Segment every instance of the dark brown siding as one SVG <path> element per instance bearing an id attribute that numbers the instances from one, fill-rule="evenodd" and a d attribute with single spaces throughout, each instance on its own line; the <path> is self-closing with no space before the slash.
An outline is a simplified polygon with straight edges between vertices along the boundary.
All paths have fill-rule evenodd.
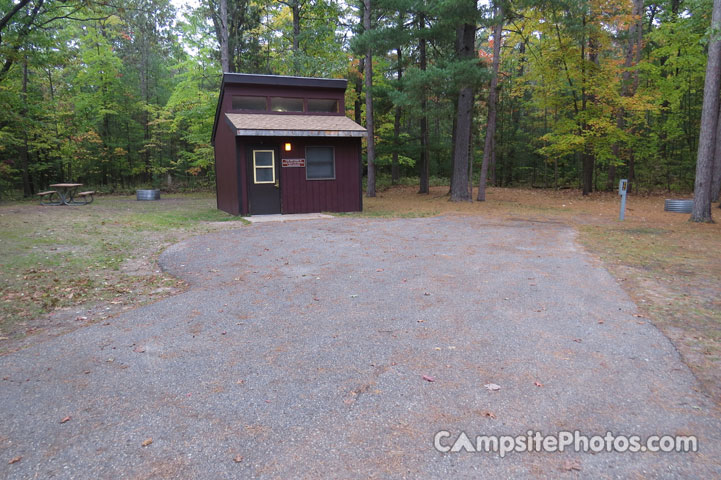
<path id="1" fill-rule="evenodd" d="M 217 198 L 218 208 L 232 214 L 249 215 L 247 156 L 248 148 L 273 146 L 281 150 L 281 158 L 305 158 L 305 146 L 333 146 L 335 150 L 335 180 L 306 180 L 306 168 L 280 168 L 281 206 L 283 213 L 305 213 L 327 211 L 361 211 L 360 160 L 360 138 L 292 137 L 237 137 L 225 118 L 225 113 L 232 112 L 232 95 L 284 96 L 300 98 L 333 98 L 339 101 L 339 112 L 327 115 L 344 115 L 344 90 L 340 88 L 329 88 L 317 86 L 267 85 L 229 84 L 225 85 L 215 131 L 215 147 Z M 293 152 L 284 152 L 281 146 L 286 142 L 292 142 Z"/>
<path id="2" fill-rule="evenodd" d="M 326 211 L 339 212 L 361 211 L 360 196 L 360 179 L 359 138 L 341 138 L 337 139 L 323 138 L 284 138 L 279 140 L 279 144 L 290 141 L 294 149 L 290 152 L 281 151 L 281 158 L 305 158 L 305 146 L 333 146 L 335 150 L 335 180 L 306 180 L 306 168 L 281 168 L 280 178 L 283 213 L 305 213 Z"/>
<path id="3" fill-rule="evenodd" d="M 246 189 L 238 185 L 238 159 L 237 159 L 235 134 L 224 120 L 218 127 L 215 142 L 215 159 L 216 173 L 217 205 L 218 209 L 236 215 L 240 214 L 239 190 L 243 191 Z"/>

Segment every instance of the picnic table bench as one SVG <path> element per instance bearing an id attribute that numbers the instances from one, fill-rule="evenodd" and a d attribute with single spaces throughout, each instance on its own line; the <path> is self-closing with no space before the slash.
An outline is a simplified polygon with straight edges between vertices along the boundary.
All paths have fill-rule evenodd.
<path id="1" fill-rule="evenodd" d="M 39 192 L 37 195 L 41 196 L 41 205 L 86 205 L 93 202 L 95 191 L 84 191 L 76 194 L 78 187 L 84 185 L 77 183 L 60 183 L 56 184 L 51 184 L 50 186 L 58 189 Z"/>

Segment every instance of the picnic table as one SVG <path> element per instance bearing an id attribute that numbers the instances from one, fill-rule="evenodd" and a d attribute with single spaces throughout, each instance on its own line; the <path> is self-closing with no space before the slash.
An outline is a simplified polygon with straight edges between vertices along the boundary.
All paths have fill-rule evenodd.
<path id="1" fill-rule="evenodd" d="M 92 202 L 95 191 L 86 191 L 77 193 L 78 188 L 84 184 L 78 183 L 56 183 L 49 186 L 56 189 L 37 193 L 42 197 L 41 202 L 42 205 L 85 205 Z"/>

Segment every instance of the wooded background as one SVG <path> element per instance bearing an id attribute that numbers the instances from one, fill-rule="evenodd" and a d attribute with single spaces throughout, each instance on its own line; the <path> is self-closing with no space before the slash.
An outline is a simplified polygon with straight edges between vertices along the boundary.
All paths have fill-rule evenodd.
<path id="1" fill-rule="evenodd" d="M 471 0 L 286 0 L 203 0 L 178 12 L 169 0 L 0 0 L 0 191 L 5 197 L 16 192 L 28 196 L 56 181 L 78 181 L 109 192 L 142 185 L 195 187 L 212 186 L 214 178 L 211 133 L 222 71 L 348 78 L 347 115 L 365 126 L 367 108 L 373 103 L 375 171 L 378 182 L 416 184 L 427 193 L 429 184 L 451 180 L 455 197 L 470 198 L 469 183 L 479 175 L 485 151 L 489 185 L 611 190 L 620 178 L 629 178 L 632 191 L 693 191 L 711 16 L 711 0 L 512 0 L 483 5 Z M 494 48 L 498 62 L 496 114 L 489 114 L 496 102 L 491 94 Z M 486 138 L 487 124 L 495 123 L 495 134 Z M 372 76 L 366 83 L 363 76 L 372 64 Z M 365 102 L 371 84 L 373 102 Z"/>

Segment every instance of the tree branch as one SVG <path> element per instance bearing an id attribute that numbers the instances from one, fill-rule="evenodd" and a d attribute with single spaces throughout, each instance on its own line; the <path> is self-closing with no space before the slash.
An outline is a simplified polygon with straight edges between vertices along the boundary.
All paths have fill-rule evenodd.
<path id="1" fill-rule="evenodd" d="M 18 4 L 13 7 L 0 21 L 0 33 L 4 29 L 12 18 L 23 8 L 31 1 L 29 0 L 21 0 Z"/>

